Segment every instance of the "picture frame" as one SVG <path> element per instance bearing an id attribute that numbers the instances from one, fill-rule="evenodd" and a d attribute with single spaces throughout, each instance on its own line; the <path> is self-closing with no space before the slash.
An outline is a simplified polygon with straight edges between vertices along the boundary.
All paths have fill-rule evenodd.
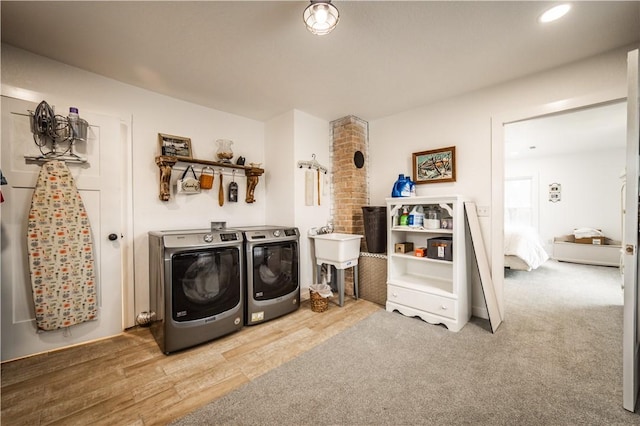
<path id="1" fill-rule="evenodd" d="M 413 153 L 413 178 L 415 184 L 456 182 L 455 146 L 437 149 Z"/>
<path id="2" fill-rule="evenodd" d="M 189 160 L 193 159 L 193 155 L 191 145 L 191 139 L 189 138 L 165 134 L 159 133 L 158 138 L 160 151 L 160 155 L 176 157 L 180 160 Z"/>

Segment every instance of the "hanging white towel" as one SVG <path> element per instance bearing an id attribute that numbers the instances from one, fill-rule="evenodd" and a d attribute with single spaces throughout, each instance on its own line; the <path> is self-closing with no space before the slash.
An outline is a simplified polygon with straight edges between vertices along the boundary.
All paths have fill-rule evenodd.
<path id="1" fill-rule="evenodd" d="M 28 220 L 27 239 L 30 271 L 35 311 L 37 330 L 53 330 L 92 320 L 97 319 L 97 287 L 94 256 L 93 237 L 87 213 L 70 171 L 64 162 L 55 160 L 43 163 L 32 197 Z"/>
<path id="2" fill-rule="evenodd" d="M 314 191 L 315 173 L 311 170 L 307 170 L 305 173 L 305 206 L 314 206 Z"/>

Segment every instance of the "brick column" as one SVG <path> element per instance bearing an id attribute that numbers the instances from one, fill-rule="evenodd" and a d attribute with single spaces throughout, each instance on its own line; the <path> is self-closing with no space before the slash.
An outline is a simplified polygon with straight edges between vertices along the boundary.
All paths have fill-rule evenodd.
<path id="1" fill-rule="evenodd" d="M 369 204 L 368 159 L 368 122 L 353 116 L 347 116 L 332 122 L 332 137 L 333 141 L 331 153 L 332 159 L 332 216 L 335 232 L 364 235 L 364 227 L 362 207 Z M 350 268 L 345 275 L 345 285 L 347 293 L 353 295 L 353 275 Z M 354 154 L 360 150 L 364 155 L 365 162 L 363 168 L 357 168 L 354 162 Z M 361 250 L 365 248 L 364 237 L 361 244 Z"/>

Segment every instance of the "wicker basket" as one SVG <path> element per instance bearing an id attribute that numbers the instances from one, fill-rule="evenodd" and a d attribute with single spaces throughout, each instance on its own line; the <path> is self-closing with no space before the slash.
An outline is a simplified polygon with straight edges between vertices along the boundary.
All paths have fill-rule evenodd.
<path id="1" fill-rule="evenodd" d="M 385 306 L 387 297 L 387 256 L 382 254 L 376 254 L 361 252 L 359 260 L 359 297 L 366 300 Z"/>
<path id="2" fill-rule="evenodd" d="M 323 297 L 318 293 L 309 289 L 310 293 L 310 300 L 311 308 L 313 312 L 325 312 L 328 308 L 328 298 Z"/>

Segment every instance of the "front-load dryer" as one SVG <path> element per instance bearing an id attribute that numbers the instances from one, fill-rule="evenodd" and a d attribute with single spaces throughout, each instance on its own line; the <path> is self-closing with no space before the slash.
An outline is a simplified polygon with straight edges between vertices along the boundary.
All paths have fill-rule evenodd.
<path id="1" fill-rule="evenodd" d="M 244 321 L 244 270 L 243 239 L 241 231 L 223 230 L 162 231 L 149 233 L 150 297 L 150 310 L 156 316 L 151 323 L 151 330 L 162 351 L 166 354 L 209 341 L 242 328 Z"/>

